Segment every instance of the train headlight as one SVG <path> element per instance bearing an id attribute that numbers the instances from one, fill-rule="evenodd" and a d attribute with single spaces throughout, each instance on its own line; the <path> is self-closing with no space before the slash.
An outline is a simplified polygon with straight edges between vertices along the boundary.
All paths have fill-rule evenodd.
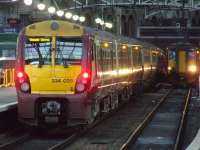
<path id="1" fill-rule="evenodd" d="M 197 70 L 197 66 L 195 65 L 191 65 L 188 67 L 188 71 L 192 73 L 195 73 Z"/>
<path id="2" fill-rule="evenodd" d="M 81 83 L 78 83 L 76 87 L 76 91 L 79 92 L 83 92 L 85 89 L 85 85 Z"/>
<path id="3" fill-rule="evenodd" d="M 168 70 L 171 71 L 172 69 L 172 67 L 168 66 Z"/>
<path id="4" fill-rule="evenodd" d="M 28 92 L 30 88 L 30 87 L 29 83 L 25 82 L 21 84 L 21 90 L 24 92 Z"/>

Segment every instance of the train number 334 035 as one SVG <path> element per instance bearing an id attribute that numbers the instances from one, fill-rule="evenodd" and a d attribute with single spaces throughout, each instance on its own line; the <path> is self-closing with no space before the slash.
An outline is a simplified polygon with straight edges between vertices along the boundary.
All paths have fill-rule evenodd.
<path id="1" fill-rule="evenodd" d="M 73 79 L 52 79 L 52 82 L 55 83 L 61 83 L 59 82 L 68 83 L 72 83 L 73 81 Z"/>

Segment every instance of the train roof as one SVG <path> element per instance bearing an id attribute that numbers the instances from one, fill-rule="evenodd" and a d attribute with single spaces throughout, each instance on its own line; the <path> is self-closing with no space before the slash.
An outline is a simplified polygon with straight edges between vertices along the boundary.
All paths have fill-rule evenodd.
<path id="1" fill-rule="evenodd" d="M 196 45 L 193 44 L 188 42 L 176 42 L 178 43 L 173 43 L 168 46 L 168 48 L 175 51 L 183 49 L 181 50 L 191 51 L 195 51 L 193 50 L 197 49 Z"/>
<path id="2" fill-rule="evenodd" d="M 137 40 L 138 39 L 126 37 L 121 35 L 116 35 L 109 32 L 100 30 L 96 28 L 84 27 L 83 27 L 85 31 L 86 32 L 87 32 L 94 35 L 99 36 L 104 39 L 107 40 L 117 40 L 123 43 L 127 43 L 128 44 L 133 43 L 133 45 L 136 45 L 144 47 L 149 47 L 156 48 L 160 50 L 161 50 L 161 49 L 150 43 L 145 42 Z"/>
<path id="3" fill-rule="evenodd" d="M 37 28 L 40 30 L 39 33 L 43 34 L 42 33 L 50 35 L 54 33 L 51 29 L 53 30 L 54 27 L 57 28 L 55 27 L 59 28 L 54 31 L 57 31 L 58 31 L 60 36 L 63 35 L 65 35 L 65 33 L 69 34 L 69 36 L 79 36 L 83 35 L 84 31 L 85 33 L 89 33 L 96 36 L 97 37 L 103 38 L 106 42 L 106 40 L 111 41 L 115 40 L 119 41 L 123 44 L 129 44 L 136 45 L 144 47 L 147 47 L 158 48 L 154 45 L 149 43 L 143 42 L 140 41 L 136 39 L 123 36 L 119 35 L 115 35 L 109 32 L 100 30 L 96 28 L 93 28 L 80 25 L 66 21 L 60 20 L 48 20 L 44 21 L 32 24 L 24 28 L 26 29 L 30 29 L 24 34 L 34 36 L 38 35 L 38 30 L 33 30 Z M 59 23 L 63 24 L 62 26 L 56 25 L 56 23 L 60 24 Z M 46 31 L 47 30 L 49 31 Z"/>

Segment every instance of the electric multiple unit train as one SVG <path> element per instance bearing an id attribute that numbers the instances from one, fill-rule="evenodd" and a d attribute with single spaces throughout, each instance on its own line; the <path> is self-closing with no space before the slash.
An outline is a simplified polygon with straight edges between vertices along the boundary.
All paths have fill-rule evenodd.
<path id="1" fill-rule="evenodd" d="M 126 101 L 134 91 L 132 87 L 142 80 L 146 81 L 154 78 L 156 71 L 163 69 L 161 58 L 165 58 L 163 51 L 153 45 L 132 39 L 119 36 L 115 36 L 110 33 L 94 29 L 71 23 L 66 21 L 49 20 L 32 24 L 24 28 L 19 35 L 17 46 L 17 57 L 15 73 L 15 79 L 18 98 L 18 113 L 20 121 L 29 125 L 36 126 L 54 124 L 62 124 L 70 126 L 76 124 L 88 124 L 94 121 L 96 117 L 103 113 L 105 113 L 117 108 L 122 103 Z"/>
<path id="2" fill-rule="evenodd" d="M 197 50 L 195 46 L 190 43 L 184 43 L 180 42 L 180 43 L 171 44 L 168 49 L 168 67 L 169 73 L 176 73 L 177 75 L 176 80 L 182 81 L 188 85 L 192 85 L 193 86 L 197 84 L 198 74 L 198 70 L 199 54 L 199 50 Z"/>

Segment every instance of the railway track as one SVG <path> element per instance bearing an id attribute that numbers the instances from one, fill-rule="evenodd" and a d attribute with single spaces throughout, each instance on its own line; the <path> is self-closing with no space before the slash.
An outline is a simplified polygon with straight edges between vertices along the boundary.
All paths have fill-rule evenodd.
<path id="1" fill-rule="evenodd" d="M 120 149 L 121 150 L 127 150 L 129 149 L 134 150 L 143 149 L 141 150 L 150 149 L 158 150 L 161 149 L 167 149 L 172 150 L 170 149 L 176 150 L 181 149 L 182 134 L 183 132 L 185 122 L 189 104 L 191 92 L 191 88 L 187 91 L 183 90 L 173 90 L 169 95 L 165 97 L 161 103 L 157 105 L 157 106 L 145 119 L 138 127 L 134 132 L 132 132 L 128 139 L 123 145 Z"/>
<path id="2" fill-rule="evenodd" d="M 19 150 L 25 149 L 23 150 L 32 149 L 30 148 L 39 150 L 50 149 L 55 145 L 56 145 L 62 141 L 66 140 L 68 138 L 72 138 L 76 133 L 76 131 L 68 130 L 66 132 L 65 130 L 63 134 L 59 133 L 44 132 L 32 131 L 28 131 L 23 134 L 17 135 L 16 132 L 12 132 L 16 135 L 14 136 L 10 135 L 6 135 L 6 137 L 2 137 L 3 141 L 0 142 L 0 149 L 7 150 L 14 150 L 21 149 Z"/>
<path id="3" fill-rule="evenodd" d="M 29 137 L 28 132 L 26 129 L 19 127 L 20 128 L 15 128 L 9 131 L 6 131 L 0 134 L 0 149 L 11 149 L 9 148 L 13 145 L 16 145 L 17 143 L 24 142 L 24 140 L 25 140 Z"/>
<path id="4" fill-rule="evenodd" d="M 149 93 L 145 94 L 142 98 L 137 98 L 137 101 L 132 101 L 128 104 L 126 104 L 118 110 L 112 113 L 107 115 L 103 118 L 97 121 L 92 125 L 86 128 L 73 131 L 72 130 L 69 134 L 65 133 L 63 137 L 58 137 L 38 134 L 29 134 L 9 142 L 5 144 L 1 145 L 0 149 L 8 149 L 23 150 L 29 149 L 29 150 L 33 149 L 42 150 L 50 150 L 73 149 L 118 149 L 124 142 L 128 137 L 131 131 L 135 131 L 140 125 L 148 114 L 165 99 L 169 93 L 169 89 L 165 89 L 167 90 L 162 90 L 158 93 Z"/>
<path id="5" fill-rule="evenodd" d="M 145 117 L 157 104 L 158 102 L 159 104 L 162 96 L 166 97 L 169 92 L 168 91 L 170 90 L 166 90 L 165 92 L 157 94 L 153 93 L 145 94 L 147 95 L 142 98 L 138 99 L 136 102 L 132 102 L 127 105 L 122 109 L 117 112 L 110 118 L 100 123 L 99 123 L 78 135 L 74 136 L 73 139 L 68 140 L 68 138 L 66 141 L 59 144 L 51 149 L 49 150 L 71 149 L 81 150 L 88 149 L 119 149 L 119 147 L 127 136 L 130 131 L 136 129 L 138 125 L 142 122 Z"/>
<path id="6" fill-rule="evenodd" d="M 30 132 L 23 136 L 19 136 L 18 138 L 15 138 L 1 145 L 0 144 L 0 149 L 11 150 L 11 149 L 16 150 L 24 150 L 32 148 L 32 149 L 43 150 L 57 150 L 62 149 L 66 146 L 74 141 L 79 137 L 95 127 L 106 119 L 107 119 L 112 116 L 112 115 L 118 111 L 125 105 L 126 105 L 126 100 L 125 103 L 120 106 L 119 109 L 113 111 L 105 115 L 99 119 L 91 125 L 85 128 L 81 127 L 75 128 L 75 130 L 73 131 L 69 130 L 70 132 L 70 134 L 62 133 L 62 135 L 58 134 L 58 138 L 53 137 L 55 136 L 49 137 L 45 132 L 45 137 L 42 136 L 40 132 L 38 135 L 33 132 L 35 131 Z M 64 135 L 64 137 L 61 136 Z"/>

